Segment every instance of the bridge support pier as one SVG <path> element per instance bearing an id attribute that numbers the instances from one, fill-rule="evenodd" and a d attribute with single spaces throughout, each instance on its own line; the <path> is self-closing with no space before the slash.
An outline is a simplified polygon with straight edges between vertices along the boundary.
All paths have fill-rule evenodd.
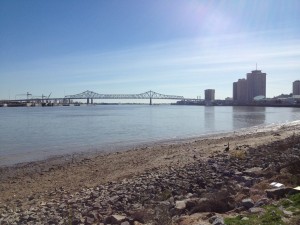
<path id="1" fill-rule="evenodd" d="M 91 99 L 87 98 L 87 106 L 89 104 L 89 100 Z"/>
<path id="2" fill-rule="evenodd" d="M 93 98 L 91 98 L 91 104 L 93 104 Z"/>
<path id="3" fill-rule="evenodd" d="M 150 105 L 152 105 L 152 98 L 150 98 Z"/>

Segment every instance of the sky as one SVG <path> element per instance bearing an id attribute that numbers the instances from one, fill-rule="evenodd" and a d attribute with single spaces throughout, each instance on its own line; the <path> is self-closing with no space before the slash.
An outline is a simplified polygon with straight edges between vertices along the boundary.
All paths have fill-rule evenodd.
<path id="1" fill-rule="evenodd" d="M 79 93 L 88 90 L 103 94 L 138 94 L 151 90 L 162 94 L 179 95 L 188 98 L 204 97 L 204 89 L 215 89 L 217 100 L 232 96 L 232 83 L 241 78 L 246 78 L 246 74 L 257 68 L 267 74 L 267 98 L 292 92 L 292 82 L 300 79 L 300 0 L 294 0 L 162 0 L 89 0 L 50 0 L 0 0 L 0 99 L 15 99 L 28 92 L 35 96 L 48 95 L 52 92 L 52 97 L 60 97 Z"/>

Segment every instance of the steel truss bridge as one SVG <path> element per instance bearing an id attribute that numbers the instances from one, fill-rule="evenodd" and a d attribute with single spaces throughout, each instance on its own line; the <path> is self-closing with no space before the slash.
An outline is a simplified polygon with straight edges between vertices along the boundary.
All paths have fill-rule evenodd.
<path id="1" fill-rule="evenodd" d="M 170 95 L 166 95 L 162 94 L 152 91 L 151 90 L 140 94 L 100 94 L 90 91 L 87 90 L 79 94 L 65 96 L 65 99 L 69 99 L 69 103 L 71 98 L 72 99 L 87 99 L 87 104 L 91 103 L 92 105 L 93 103 L 93 99 L 149 99 L 150 101 L 150 105 L 152 105 L 152 99 L 162 99 L 181 100 L 185 98 L 182 96 Z"/>

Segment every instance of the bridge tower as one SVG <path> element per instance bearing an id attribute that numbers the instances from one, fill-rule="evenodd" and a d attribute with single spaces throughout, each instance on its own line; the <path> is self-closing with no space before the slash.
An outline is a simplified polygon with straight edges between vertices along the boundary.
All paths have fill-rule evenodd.
<path id="1" fill-rule="evenodd" d="M 89 103 L 93 104 L 93 98 L 87 98 L 87 104 L 91 104 Z"/>

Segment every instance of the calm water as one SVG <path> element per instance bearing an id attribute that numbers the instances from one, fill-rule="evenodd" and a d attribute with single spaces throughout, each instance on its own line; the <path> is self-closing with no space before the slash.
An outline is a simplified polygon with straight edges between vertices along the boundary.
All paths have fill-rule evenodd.
<path id="1" fill-rule="evenodd" d="M 123 147 L 163 140 L 189 138 L 208 134 L 226 132 L 254 126 L 300 120 L 300 109 L 294 108 L 237 107 L 213 107 L 191 106 L 174 106 L 162 105 L 158 106 L 140 105 L 117 105 L 105 106 L 59 107 L 42 107 L 0 108 L 0 165 L 4 165 L 40 159 L 55 155 L 89 151 L 112 151 Z"/>

